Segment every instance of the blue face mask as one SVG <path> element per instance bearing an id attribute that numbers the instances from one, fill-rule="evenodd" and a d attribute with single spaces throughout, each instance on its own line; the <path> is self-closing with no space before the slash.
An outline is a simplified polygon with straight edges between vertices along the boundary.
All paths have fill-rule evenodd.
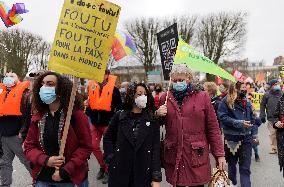
<path id="1" fill-rule="evenodd" d="M 3 84 L 7 87 L 13 87 L 15 84 L 15 80 L 11 77 L 5 77 L 3 80 Z"/>
<path id="2" fill-rule="evenodd" d="M 188 85 L 187 85 L 186 81 L 181 82 L 173 83 L 173 89 L 176 91 L 182 91 L 186 90 Z"/>
<path id="3" fill-rule="evenodd" d="M 281 89 L 280 85 L 276 85 L 278 86 L 274 86 L 274 90 L 276 91 L 280 91 Z"/>
<path id="4" fill-rule="evenodd" d="M 57 96 L 55 92 L 55 87 L 50 87 L 42 86 L 40 89 L 40 90 L 39 94 L 42 101 L 46 104 L 50 104 L 54 102 L 56 100 Z"/>

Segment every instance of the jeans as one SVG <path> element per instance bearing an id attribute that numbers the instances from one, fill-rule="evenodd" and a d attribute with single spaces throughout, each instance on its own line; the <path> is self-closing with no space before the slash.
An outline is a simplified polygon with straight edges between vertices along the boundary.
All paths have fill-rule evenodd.
<path id="1" fill-rule="evenodd" d="M 47 182 L 37 181 L 35 187 L 74 187 L 76 186 L 72 183 L 57 183 Z M 89 185 L 88 179 L 86 179 L 77 187 L 88 187 Z"/>
<path id="2" fill-rule="evenodd" d="M 200 185 L 198 186 L 187 186 L 190 187 L 204 187 L 204 185 Z M 179 187 L 187 187 L 185 186 L 176 186 Z"/>
<path id="3" fill-rule="evenodd" d="M 74 187 L 76 186 L 72 183 L 61 183 L 49 182 L 37 181 L 35 185 L 35 187 Z"/>
<path id="4" fill-rule="evenodd" d="M 16 155 L 18 157 L 20 161 L 29 172 L 31 173 L 30 163 L 26 158 L 22 149 L 22 144 L 23 140 L 17 136 L 5 137 L 4 136 L 1 138 L 3 150 L 3 156 L 0 160 L 0 187 L 10 187 L 12 183 L 13 161 Z"/>
<path id="5" fill-rule="evenodd" d="M 252 136 L 250 135 L 246 135 L 248 136 L 245 136 L 242 142 L 242 154 L 244 155 L 242 160 L 239 164 L 240 179 L 241 187 L 251 187 L 250 175 L 251 173 L 250 166 L 251 166 L 252 146 Z M 227 158 L 228 165 L 228 172 L 229 178 L 235 186 L 237 183 L 237 178 L 236 180 L 237 171 L 236 166 L 240 158 L 240 155 L 233 155 Z"/>
<path id="6" fill-rule="evenodd" d="M 89 185 L 88 177 L 77 187 L 88 187 Z"/>
<path id="7" fill-rule="evenodd" d="M 253 144 L 252 146 L 255 154 L 255 157 L 259 157 L 259 153 L 258 146 L 257 144 Z"/>
<path id="8" fill-rule="evenodd" d="M 106 171 L 107 167 L 103 159 L 103 155 L 102 151 L 100 147 L 101 140 L 103 136 L 106 132 L 107 131 L 107 127 L 96 127 L 92 125 L 91 126 L 92 143 L 93 147 L 93 153 L 95 156 L 101 168 L 105 169 Z"/>

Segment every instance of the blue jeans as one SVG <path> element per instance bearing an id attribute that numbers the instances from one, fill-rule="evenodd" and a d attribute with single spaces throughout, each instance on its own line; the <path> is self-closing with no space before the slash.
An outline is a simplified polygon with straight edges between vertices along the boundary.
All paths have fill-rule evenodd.
<path id="1" fill-rule="evenodd" d="M 77 187 L 88 187 L 89 185 L 88 177 Z"/>
<path id="2" fill-rule="evenodd" d="M 259 154 L 258 145 L 254 144 L 252 145 L 255 155 L 255 157 L 259 157 Z"/>
<path id="3" fill-rule="evenodd" d="M 239 167 L 240 179 L 241 187 L 251 187 L 250 175 L 251 173 L 250 166 L 251 166 L 252 146 L 252 136 L 250 135 L 246 135 L 248 136 L 244 136 L 244 138 L 242 142 L 242 153 L 240 154 L 243 154 L 241 163 L 240 161 L 239 163 Z M 229 157 L 228 158 L 227 160 L 228 164 L 228 172 L 229 178 L 235 186 L 237 184 L 236 173 L 237 171 L 236 166 L 240 158 L 240 155 L 233 155 Z"/>
<path id="4" fill-rule="evenodd" d="M 74 187 L 76 186 L 72 183 L 59 183 L 47 182 L 37 181 L 35 187 Z M 88 179 L 86 179 L 77 187 L 88 187 L 89 185 Z"/>
<path id="5" fill-rule="evenodd" d="M 61 183 L 49 182 L 37 181 L 35 185 L 35 187 L 74 187 L 76 186 L 72 183 Z"/>

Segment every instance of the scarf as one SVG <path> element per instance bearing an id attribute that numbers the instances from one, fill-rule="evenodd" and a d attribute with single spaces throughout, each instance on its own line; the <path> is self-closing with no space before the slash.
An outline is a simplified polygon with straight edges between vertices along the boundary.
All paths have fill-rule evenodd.
<path id="1" fill-rule="evenodd" d="M 227 92 L 223 92 L 225 93 L 221 93 L 219 97 L 221 98 L 219 99 L 222 99 L 227 96 Z"/>
<path id="2" fill-rule="evenodd" d="M 40 145 L 43 151 L 45 150 L 44 147 L 44 139 L 43 141 L 44 128 L 46 123 L 46 119 L 49 114 L 47 113 L 45 113 L 42 118 L 38 123 L 39 133 L 39 139 Z M 64 125 L 65 120 L 65 116 L 63 110 L 61 110 L 60 113 L 61 113 L 59 125 L 58 134 L 58 143 L 59 147 L 61 146 L 62 132 Z"/>
<path id="3" fill-rule="evenodd" d="M 179 106 L 179 108 L 182 104 L 184 98 L 189 95 L 193 92 L 193 88 L 192 84 L 188 84 L 187 89 L 186 89 L 182 91 L 177 91 L 173 89 L 172 92 L 173 95 Z"/>
<path id="4" fill-rule="evenodd" d="M 245 99 L 237 98 L 235 102 L 235 103 L 240 105 L 241 107 L 246 108 L 247 100 Z"/>

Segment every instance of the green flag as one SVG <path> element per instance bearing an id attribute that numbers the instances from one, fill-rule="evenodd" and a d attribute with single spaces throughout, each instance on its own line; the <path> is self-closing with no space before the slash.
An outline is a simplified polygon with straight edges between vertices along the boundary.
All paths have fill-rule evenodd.
<path id="1" fill-rule="evenodd" d="M 186 64 L 189 68 L 193 70 L 207 73 L 215 75 L 232 81 L 235 82 L 235 78 L 229 73 L 217 65 L 211 60 L 207 57 L 206 57 L 195 49 L 180 38 L 178 44 L 178 46 L 174 60 L 174 64 Z"/>

